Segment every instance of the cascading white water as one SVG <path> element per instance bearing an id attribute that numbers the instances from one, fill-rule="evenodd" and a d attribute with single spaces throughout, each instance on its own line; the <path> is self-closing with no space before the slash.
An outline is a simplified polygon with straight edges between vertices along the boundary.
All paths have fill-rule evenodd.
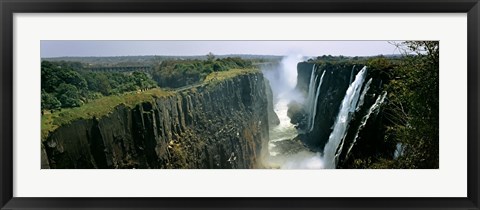
<path id="1" fill-rule="evenodd" d="M 343 144 L 343 140 L 346 134 L 347 129 L 352 116 L 352 113 L 355 109 L 357 104 L 361 89 L 365 79 L 366 73 L 366 66 L 364 66 L 355 77 L 355 80 L 350 84 L 342 101 L 337 118 L 334 124 L 333 130 L 329 137 L 328 143 L 325 146 L 323 155 L 325 163 L 325 168 L 335 168 L 338 156 L 337 153 L 337 147 L 340 154 Z"/>
<path id="2" fill-rule="evenodd" d="M 288 110 L 288 104 L 293 101 L 304 103 L 305 99 L 302 94 L 294 89 L 296 84 L 297 74 L 297 65 L 302 57 L 298 56 L 290 56 L 284 58 L 281 63 L 280 69 L 272 71 L 264 71 L 264 75 L 270 82 L 275 98 L 274 110 L 280 120 L 280 124 L 270 129 L 269 136 L 270 136 L 269 147 L 269 155 L 264 161 L 267 167 L 289 169 L 314 169 L 323 168 L 323 162 L 319 153 L 313 153 L 303 146 L 300 141 L 293 140 L 298 134 L 295 125 L 291 124 L 290 119 L 287 114 Z M 313 77 L 315 69 L 315 65 L 312 69 L 312 76 L 310 84 L 315 85 L 315 78 Z M 309 97 L 314 98 L 314 93 Z M 288 81 L 293 79 L 295 82 Z M 315 89 L 315 86 L 310 89 Z"/>
<path id="3" fill-rule="evenodd" d="M 348 155 L 352 149 L 358 137 L 360 131 L 366 124 L 371 115 L 374 114 L 374 115 L 378 114 L 380 106 L 382 105 L 386 97 L 387 93 L 385 90 L 382 94 L 383 95 L 378 96 L 375 102 L 369 109 L 366 115 L 362 117 L 361 123 L 351 144 L 347 152 L 347 157 Z M 369 85 L 371 81 L 371 78 L 367 83 L 367 85 Z M 365 88 L 366 89 L 368 86 L 365 87 Z M 364 90 L 362 93 L 362 95 L 364 91 L 365 92 Z"/>
<path id="4" fill-rule="evenodd" d="M 363 105 L 365 96 L 370 87 L 372 80 L 372 78 L 370 78 L 367 82 L 362 92 L 360 97 L 359 102 L 356 108 L 356 112 L 357 110 L 358 112 L 361 107 Z"/>
<path id="5" fill-rule="evenodd" d="M 316 111 L 317 107 L 318 99 L 320 93 L 320 89 L 323 82 L 323 78 L 325 74 L 325 70 L 322 74 L 320 78 L 320 81 L 317 86 L 318 76 L 317 74 L 315 77 L 315 64 L 314 64 L 312 69 L 307 97 L 305 101 L 305 109 L 307 113 L 307 125 L 305 130 L 309 132 L 313 130 L 315 122 Z"/>
<path id="6" fill-rule="evenodd" d="M 320 154 L 311 152 L 298 142 L 292 141 L 297 135 L 297 131 L 293 124 L 290 123 L 290 119 L 287 114 L 288 108 L 288 100 L 280 99 L 275 105 L 274 110 L 278 116 L 281 123 L 270 130 L 269 153 L 270 155 L 266 161 L 269 167 L 285 169 L 319 169 L 323 168 L 323 161 Z M 291 141 L 289 142 L 294 142 L 296 149 L 293 148 L 295 152 L 288 151 L 282 144 Z M 292 146 L 292 144 L 287 144 L 288 146 Z"/>
<path id="7" fill-rule="evenodd" d="M 358 101 L 359 103 L 360 91 L 361 89 L 363 84 L 363 79 L 360 84 L 359 85 L 355 87 L 354 92 L 353 99 L 352 97 L 351 104 L 349 106 L 349 112 L 351 113 L 355 112 L 355 111 L 357 107 Z M 362 74 L 362 80 L 363 78 L 364 80 L 364 76 Z M 366 70 L 365 66 L 364 69 Z"/>
<path id="8" fill-rule="evenodd" d="M 356 66 L 355 64 L 352 68 L 350 78 L 349 84 L 351 84 L 353 79 L 354 71 Z"/>
<path id="9" fill-rule="evenodd" d="M 313 104 L 312 116 L 310 120 L 311 124 L 309 130 L 310 133 L 313 130 L 315 122 L 315 118 L 317 109 L 318 98 L 320 93 L 320 91 L 323 81 L 324 76 L 326 71 L 324 71 L 321 76 L 319 84 L 316 90 L 316 95 Z"/>
<path id="10" fill-rule="evenodd" d="M 310 127 L 311 121 L 310 122 L 311 111 L 311 107 L 313 107 L 313 105 L 312 105 L 315 93 L 315 85 L 317 78 L 315 75 L 315 63 L 312 68 L 309 85 L 306 101 L 305 99 L 305 109 L 307 112 L 307 127 Z"/>
<path id="11" fill-rule="evenodd" d="M 292 139 L 297 136 L 297 131 L 294 125 L 290 123 L 290 119 L 287 114 L 288 110 L 288 106 L 289 100 L 281 98 L 280 98 L 276 104 L 274 106 L 274 110 L 278 117 L 280 122 L 279 124 L 271 129 L 270 136 L 270 141 L 273 142 L 285 140 Z"/>
<path id="12" fill-rule="evenodd" d="M 277 114 L 280 124 L 271 129 L 270 136 L 270 142 L 280 141 L 293 138 L 297 135 L 297 131 L 294 125 L 290 123 L 290 119 L 287 114 L 288 110 L 288 105 L 291 101 L 298 100 L 300 94 L 295 91 L 297 72 L 297 65 L 302 59 L 302 57 L 293 55 L 292 56 L 284 57 L 278 69 L 263 70 L 263 72 L 271 87 L 274 97 L 274 112 Z"/>
<path id="13" fill-rule="evenodd" d="M 397 159 L 401 156 L 403 155 L 405 147 L 402 143 L 397 143 L 396 145 L 396 149 L 395 149 L 393 158 L 396 159 Z"/>

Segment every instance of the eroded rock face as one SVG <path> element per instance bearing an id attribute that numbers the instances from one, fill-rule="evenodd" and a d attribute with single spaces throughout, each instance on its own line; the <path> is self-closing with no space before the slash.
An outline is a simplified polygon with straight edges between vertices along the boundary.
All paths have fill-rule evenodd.
<path id="1" fill-rule="evenodd" d="M 288 111 L 293 123 L 297 124 L 299 129 L 306 131 L 301 133 L 298 138 L 313 151 L 322 152 L 329 139 L 343 99 L 350 84 L 363 65 L 357 65 L 355 69 L 353 64 L 338 64 L 325 63 L 321 64 L 317 64 L 314 76 L 322 75 L 325 72 L 316 107 L 316 112 L 313 129 L 309 130 L 305 129 L 306 124 L 305 119 L 306 114 L 299 104 L 291 104 Z M 352 114 L 352 119 L 348 125 L 348 129 L 342 140 L 343 144 L 343 148 L 339 155 L 338 168 L 349 168 L 352 164 L 355 157 L 387 156 L 392 153 L 393 147 L 384 141 L 384 131 L 385 127 L 382 122 L 383 118 L 383 114 L 381 106 L 373 115 L 366 116 L 372 106 L 383 93 L 381 71 L 375 69 L 369 71 L 367 67 L 367 75 L 365 81 L 372 80 L 361 104 Z M 306 95 L 308 91 L 311 74 L 314 63 L 302 62 L 297 65 L 297 84 L 296 89 Z M 361 125 L 364 118 L 367 120 L 365 124 Z M 362 87 L 362 91 L 366 86 L 365 82 Z"/>
<path id="2" fill-rule="evenodd" d="M 269 81 L 266 78 L 265 80 L 266 94 L 267 100 L 268 98 L 268 103 L 267 107 L 268 113 L 269 126 L 275 126 L 280 124 L 280 121 L 277 114 L 276 114 L 274 110 L 273 99 L 273 92 L 270 85 Z"/>
<path id="3" fill-rule="evenodd" d="M 287 115 L 290 119 L 290 122 L 295 125 L 299 124 L 304 127 L 306 114 L 303 104 L 300 103 L 295 101 L 292 101 L 292 102 L 288 104 L 288 108 Z"/>
<path id="4" fill-rule="evenodd" d="M 122 105 L 115 107 L 114 111 L 107 115 L 97 119 L 78 120 L 59 128 L 52 132 L 43 144 L 47 158 L 42 163 L 42 168 L 224 168 L 256 168 L 261 167 L 259 160 L 262 153 L 262 145 L 268 144 L 268 128 L 269 130 L 267 95 L 263 76 L 259 72 L 254 74 L 242 75 L 233 78 L 181 92 L 173 96 L 158 98 L 150 102 L 145 102 L 132 108 L 126 107 Z"/>
<path id="5" fill-rule="evenodd" d="M 339 110 L 340 105 L 344 97 L 350 83 L 353 65 L 344 66 L 325 64 L 324 65 L 318 66 L 315 75 L 322 75 L 325 70 L 325 73 L 319 95 L 317 105 L 317 111 L 314 126 L 312 132 L 302 134 L 300 137 L 308 147 L 315 151 L 322 151 L 327 142 Z M 297 89 L 298 90 L 306 94 L 308 89 L 313 63 L 302 62 L 297 65 L 298 76 Z M 293 108 L 292 110 L 292 116 L 295 115 Z M 360 68 L 358 68 L 354 73 L 356 74 Z M 300 128 L 302 128 L 302 124 L 300 122 Z"/>

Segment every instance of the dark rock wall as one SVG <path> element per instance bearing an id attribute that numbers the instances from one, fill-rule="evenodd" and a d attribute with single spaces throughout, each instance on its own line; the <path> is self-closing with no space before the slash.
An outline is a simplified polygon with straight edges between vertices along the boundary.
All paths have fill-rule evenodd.
<path id="1" fill-rule="evenodd" d="M 299 90 L 306 95 L 308 91 L 309 84 L 312 68 L 314 64 L 314 63 L 305 62 L 301 62 L 297 64 L 297 80 L 296 89 Z"/>
<path id="2" fill-rule="evenodd" d="M 266 96 L 268 100 L 268 102 L 267 106 L 268 112 L 269 126 L 274 126 L 279 125 L 280 121 L 277 115 L 274 110 L 273 97 L 273 92 L 271 88 L 270 83 L 266 78 L 265 80 L 266 92 Z"/>
<path id="3" fill-rule="evenodd" d="M 138 105 L 133 108 L 129 108 L 122 105 L 115 108 L 113 112 L 103 117 L 76 121 L 61 127 L 51 133 L 42 146 L 46 155 L 42 157 L 42 168 L 257 168 L 261 167 L 260 158 L 262 152 L 262 145 L 268 144 L 268 131 L 269 127 L 266 90 L 263 76 L 259 73 L 240 76 L 184 91 L 172 96 L 159 98 Z"/>
<path id="4" fill-rule="evenodd" d="M 364 127 L 360 127 L 362 119 L 376 100 L 382 93 L 382 78 L 377 74 L 381 71 L 369 71 L 367 66 L 367 75 L 362 90 L 365 86 L 368 80 L 372 77 L 372 82 L 368 91 L 365 97 L 364 104 L 354 113 L 348 129 L 346 135 L 343 140 L 343 148 L 340 155 L 338 168 L 344 167 L 348 168 L 353 162 L 356 157 L 386 156 L 392 153 L 392 145 L 388 145 L 384 140 L 384 135 L 385 127 L 382 122 L 383 118 L 382 108 L 377 114 L 371 116 Z M 356 65 L 352 75 L 352 69 L 355 64 L 339 64 L 324 63 L 320 64 L 316 64 L 316 71 L 315 75 L 321 76 L 325 70 L 325 73 L 317 104 L 317 113 L 314 120 L 315 124 L 313 130 L 310 132 L 300 134 L 299 137 L 311 150 L 322 152 L 327 143 L 339 111 L 341 103 L 351 82 L 355 79 L 356 74 L 363 68 L 363 65 Z M 313 63 L 302 62 L 297 65 L 298 77 L 296 89 L 307 95 Z M 292 105 L 289 111 L 291 116 L 298 116 L 292 119 L 293 123 L 298 123 L 300 131 L 306 125 L 305 113 L 297 114 L 303 111 L 297 106 Z"/>
<path id="5" fill-rule="evenodd" d="M 353 65 L 341 65 L 324 64 L 316 66 L 316 74 L 319 78 L 325 70 L 325 73 L 319 95 L 317 105 L 317 113 L 314 120 L 315 124 L 313 131 L 302 135 L 301 138 L 307 146 L 316 151 L 323 151 L 324 146 L 328 141 L 329 136 L 331 132 L 341 104 L 350 83 Z M 306 94 L 308 93 L 308 89 L 313 63 L 301 62 L 298 66 L 298 76 L 297 89 Z M 356 67 L 353 76 L 362 68 Z M 304 124 L 300 123 L 300 128 L 303 128 Z"/>

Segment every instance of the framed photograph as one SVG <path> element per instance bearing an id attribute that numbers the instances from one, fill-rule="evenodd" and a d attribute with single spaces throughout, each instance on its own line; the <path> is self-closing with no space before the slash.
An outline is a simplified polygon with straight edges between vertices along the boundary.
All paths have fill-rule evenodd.
<path id="1" fill-rule="evenodd" d="M 1 15 L 1 125 L 0 209 L 65 209 L 74 208 L 97 209 L 275 209 L 364 209 L 377 208 L 408 209 L 478 209 L 478 114 L 479 0 L 455 1 L 451 0 L 417 1 L 264 1 L 139 1 L 0 1 Z"/>

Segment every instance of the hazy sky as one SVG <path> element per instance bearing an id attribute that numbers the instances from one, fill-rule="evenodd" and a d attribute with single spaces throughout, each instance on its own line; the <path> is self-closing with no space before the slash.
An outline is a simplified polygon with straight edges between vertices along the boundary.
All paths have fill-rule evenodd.
<path id="1" fill-rule="evenodd" d="M 361 56 L 385 54 L 397 54 L 399 53 L 394 46 L 386 41 L 51 41 L 41 41 L 41 57 L 84 56 L 119 56 L 142 55 L 205 55 L 210 52 L 217 55 L 228 54 L 248 54 L 271 55 L 278 55 L 299 54 L 305 56 L 334 55 L 357 56 Z"/>

